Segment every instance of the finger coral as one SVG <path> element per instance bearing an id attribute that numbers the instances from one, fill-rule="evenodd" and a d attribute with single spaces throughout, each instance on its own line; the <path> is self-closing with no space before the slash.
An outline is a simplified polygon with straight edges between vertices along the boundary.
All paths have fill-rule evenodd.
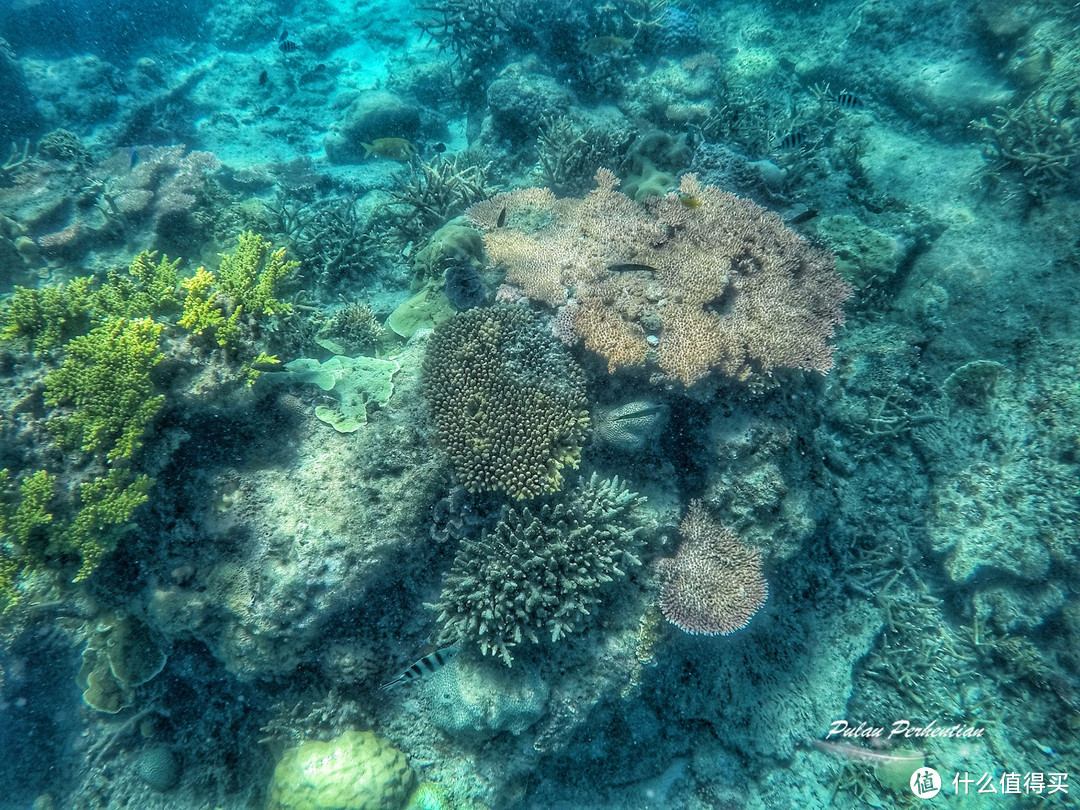
<path id="1" fill-rule="evenodd" d="M 540 325 L 536 316 L 526 309 L 509 305 L 463 311 L 435 328 L 423 362 L 423 389 L 434 419 L 438 439 L 447 452 L 459 479 L 471 491 L 502 490 L 519 500 L 558 490 L 562 484 L 562 467 L 577 467 L 589 423 L 584 375 L 562 344 Z"/>
<path id="2" fill-rule="evenodd" d="M 704 635 L 728 635 L 745 627 L 767 599 L 768 585 L 762 574 L 761 552 L 742 543 L 734 533 L 714 520 L 700 501 L 693 501 L 679 527 L 683 540 L 674 558 L 661 560 L 657 567 L 664 583 L 660 597 L 660 608 L 666 619 L 688 633 Z"/>
<path id="3" fill-rule="evenodd" d="M 510 650 L 524 640 L 539 643 L 541 633 L 553 641 L 582 628 L 593 607 L 601 601 L 604 587 L 641 564 L 636 555 L 642 543 L 636 510 L 645 500 L 615 479 L 599 480 L 595 474 L 558 501 L 538 507 L 504 507 L 499 523 L 491 533 L 483 532 L 480 537 L 465 540 L 447 577 L 437 607 L 444 640 L 452 643 L 464 638 L 477 642 L 483 654 L 498 655 L 509 666 L 512 661 Z"/>
<path id="4" fill-rule="evenodd" d="M 607 359 L 610 371 L 656 363 L 663 377 L 689 386 L 716 370 L 736 378 L 752 372 L 769 374 L 777 366 L 826 372 L 832 365 L 832 350 L 827 342 L 843 319 L 842 305 L 852 290 L 835 271 L 833 257 L 785 227 L 780 218 L 753 203 L 711 186 L 701 186 L 694 175 L 683 176 L 679 192 L 651 198 L 640 204 L 616 190 L 618 179 L 603 168 L 596 173 L 597 188 L 581 200 L 556 198 L 548 190 L 526 189 L 500 194 L 469 209 L 469 219 L 486 232 L 485 243 L 491 262 L 505 266 L 507 282 L 522 289 L 530 298 L 570 310 L 565 317 L 586 347 Z"/>

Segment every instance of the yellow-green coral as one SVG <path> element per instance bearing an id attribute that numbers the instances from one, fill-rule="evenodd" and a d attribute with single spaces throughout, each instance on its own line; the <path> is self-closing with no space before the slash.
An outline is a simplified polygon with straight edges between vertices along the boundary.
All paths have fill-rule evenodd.
<path id="1" fill-rule="evenodd" d="M 24 478 L 16 492 L 9 484 L 10 474 L 6 468 L 0 471 L 0 612 L 5 611 L 17 601 L 16 577 L 27 564 L 44 554 L 43 529 L 53 522 L 53 515 L 47 510 L 54 494 L 54 480 L 44 469 Z"/>
<path id="2" fill-rule="evenodd" d="M 76 552 L 83 562 L 73 581 L 78 582 L 88 577 L 104 555 L 113 549 L 136 508 L 147 500 L 147 493 L 154 480 L 142 474 L 136 475 L 125 469 L 113 469 L 105 476 L 80 485 L 81 509 L 67 529 L 58 536 L 56 552 Z"/>
<path id="3" fill-rule="evenodd" d="M 167 256 L 156 262 L 157 252 L 143 251 L 133 259 L 126 272 L 114 269 L 109 271 L 106 283 L 93 295 L 94 313 L 100 317 L 144 317 L 157 315 L 178 305 L 177 290 L 179 279 L 177 268 L 180 260 L 169 261 Z"/>
<path id="4" fill-rule="evenodd" d="M 181 286 L 186 292 L 182 316 L 178 322 L 181 326 L 200 336 L 208 334 L 214 337 L 219 346 L 224 347 L 235 339 L 239 332 L 238 320 L 241 313 L 241 307 L 236 307 L 227 318 L 216 299 L 216 278 L 212 272 L 200 266 L 194 275 L 181 281 Z"/>
<path id="5" fill-rule="evenodd" d="M 140 446 L 143 433 L 162 405 L 164 397 L 156 394 L 149 372 L 164 356 L 157 350 L 162 326 L 149 319 L 110 318 L 87 334 L 71 340 L 62 364 L 45 378 L 45 403 L 52 406 L 71 405 L 71 413 L 55 416 L 48 422 L 61 445 L 80 448 L 89 452 L 107 451 L 109 461 L 129 457 Z"/>
<path id="6" fill-rule="evenodd" d="M 239 234 L 237 247 L 232 253 L 222 254 L 217 274 L 221 291 L 228 295 L 236 306 L 241 306 L 252 316 L 289 313 L 291 308 L 290 304 L 277 300 L 274 296 L 281 281 L 299 266 L 299 262 L 286 260 L 284 247 L 273 251 L 271 243 L 261 235 L 249 231 Z"/>
<path id="7" fill-rule="evenodd" d="M 90 290 L 92 277 L 76 277 L 64 285 L 50 285 L 40 289 L 16 287 L 5 314 L 3 327 L 0 336 L 3 340 L 25 339 L 33 351 L 46 351 L 60 345 L 74 335 L 88 328 L 92 298 Z"/>

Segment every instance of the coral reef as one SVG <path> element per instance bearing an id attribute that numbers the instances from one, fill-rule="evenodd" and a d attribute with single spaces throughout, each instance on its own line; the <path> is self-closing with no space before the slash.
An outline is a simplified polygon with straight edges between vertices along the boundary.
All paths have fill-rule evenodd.
<path id="1" fill-rule="evenodd" d="M 596 177 L 598 187 L 583 200 L 558 200 L 547 190 L 527 189 L 501 194 L 468 210 L 471 220 L 485 231 L 485 243 L 491 260 L 507 267 L 507 281 L 522 288 L 529 297 L 560 307 L 571 306 L 566 315 L 587 348 L 607 359 L 609 368 L 644 366 L 654 358 L 662 377 L 690 386 L 716 369 L 735 378 L 784 366 L 826 372 L 832 365 L 832 348 L 826 343 L 843 319 L 842 304 L 852 290 L 834 271 L 832 258 L 785 227 L 778 216 L 712 186 L 701 187 L 692 175 L 684 176 L 679 191 L 638 204 L 616 190 L 617 179 L 604 169 Z"/>
<path id="2" fill-rule="evenodd" d="M 700 501 L 694 501 L 690 505 L 680 527 L 682 542 L 675 558 L 658 561 L 657 570 L 664 582 L 659 603 L 665 618 L 689 634 L 728 635 L 745 627 L 767 599 L 768 585 L 762 574 L 762 559 L 759 551 L 743 544 L 736 535 L 715 521 Z"/>
<path id="3" fill-rule="evenodd" d="M 512 662 L 511 649 L 524 641 L 539 643 L 541 634 L 555 641 L 570 633 L 580 631 L 603 597 L 605 587 L 641 564 L 637 556 L 642 540 L 636 512 L 644 500 L 617 480 L 599 480 L 595 474 L 555 502 L 544 503 L 537 508 L 506 506 L 495 529 L 463 542 L 436 606 L 443 639 L 454 642 L 466 640 L 476 643 L 484 654 L 497 655 L 509 666 Z"/>
<path id="4" fill-rule="evenodd" d="M 527 309 L 509 305 L 461 312 L 436 328 L 431 338 L 423 364 L 424 394 L 431 408 L 440 444 L 444 447 L 459 479 L 470 490 L 503 490 L 518 500 L 558 490 L 562 484 L 562 467 L 577 467 L 589 422 L 583 374 L 564 347 L 540 325 L 538 318 Z"/>

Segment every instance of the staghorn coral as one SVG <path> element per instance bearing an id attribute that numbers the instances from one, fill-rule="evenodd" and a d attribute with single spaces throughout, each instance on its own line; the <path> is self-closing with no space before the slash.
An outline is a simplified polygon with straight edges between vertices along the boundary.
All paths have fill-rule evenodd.
<path id="1" fill-rule="evenodd" d="M 1055 192 L 1077 188 L 1080 182 L 1080 105 L 1063 94 L 1034 94 L 1014 108 L 999 108 L 989 123 L 986 118 L 972 122 L 972 127 L 984 135 L 983 154 L 986 160 L 985 177 L 1000 182 L 1007 178 L 1019 185 L 1031 201 L 1039 202 Z"/>
<path id="2" fill-rule="evenodd" d="M 684 175 L 678 192 L 648 199 L 641 205 L 616 190 L 617 178 L 605 169 L 596 173 L 597 188 L 582 200 L 558 199 L 545 189 L 525 189 L 498 195 L 469 209 L 470 220 L 483 230 L 490 260 L 507 268 L 507 282 L 521 288 L 531 298 L 562 308 L 571 303 L 570 323 L 587 348 L 607 358 L 611 373 L 618 368 L 641 366 L 655 360 L 663 377 L 689 386 L 716 370 L 735 378 L 784 366 L 826 372 L 832 365 L 832 348 L 826 343 L 843 319 L 842 304 L 852 290 L 834 270 L 832 256 L 786 228 L 780 218 L 748 201 L 709 186 L 702 187 L 693 175 Z"/>
<path id="3" fill-rule="evenodd" d="M 714 520 L 700 501 L 693 501 L 679 527 L 683 540 L 675 557 L 659 561 L 657 568 L 663 581 L 659 604 L 665 618 L 689 634 L 728 635 L 745 627 L 767 599 L 768 585 L 762 574 L 762 559 L 759 551 L 743 544 L 735 534 Z"/>
<path id="4" fill-rule="evenodd" d="M 636 555 L 642 542 L 635 512 L 644 499 L 621 484 L 618 478 L 600 481 L 595 474 L 559 500 L 537 508 L 505 506 L 495 530 L 464 541 L 449 573 L 437 605 L 443 641 L 454 642 L 464 638 L 477 642 L 483 654 L 498 655 L 508 666 L 512 663 L 511 649 L 525 640 L 538 644 L 540 634 L 550 635 L 552 642 L 582 628 L 593 607 L 601 601 L 604 587 L 641 564 Z"/>
<path id="5" fill-rule="evenodd" d="M 464 311 L 441 324 L 432 335 L 423 364 L 423 388 L 435 422 L 438 439 L 447 452 L 460 481 L 471 491 L 503 490 L 519 500 L 559 490 L 564 466 L 577 467 L 589 422 L 583 373 L 559 342 L 541 326 L 536 316 L 527 309 L 510 305 Z"/>

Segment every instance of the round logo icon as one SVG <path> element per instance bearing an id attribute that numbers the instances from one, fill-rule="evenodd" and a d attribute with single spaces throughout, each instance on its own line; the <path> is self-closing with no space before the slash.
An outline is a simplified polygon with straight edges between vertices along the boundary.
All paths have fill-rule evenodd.
<path id="1" fill-rule="evenodd" d="M 936 770 L 928 767 L 921 767 L 912 774 L 910 781 L 910 785 L 911 789 L 916 796 L 923 799 L 927 799 L 932 798 L 939 793 L 942 785 L 940 776 Z"/>

